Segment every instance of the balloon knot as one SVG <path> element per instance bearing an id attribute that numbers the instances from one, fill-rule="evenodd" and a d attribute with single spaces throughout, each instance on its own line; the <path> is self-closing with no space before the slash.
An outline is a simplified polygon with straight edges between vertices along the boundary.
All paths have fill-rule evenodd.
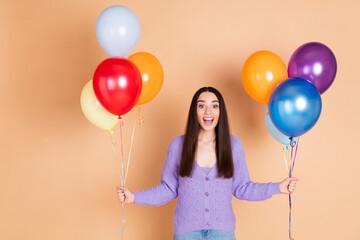
<path id="1" fill-rule="evenodd" d="M 144 120 L 143 116 L 140 116 L 139 119 L 139 125 L 140 125 L 144 124 Z"/>

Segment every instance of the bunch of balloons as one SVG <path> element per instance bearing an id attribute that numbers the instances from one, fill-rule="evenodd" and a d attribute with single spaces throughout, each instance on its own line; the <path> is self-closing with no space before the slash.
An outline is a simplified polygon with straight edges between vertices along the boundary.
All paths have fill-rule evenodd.
<path id="1" fill-rule="evenodd" d="M 309 42 L 298 47 L 291 57 L 287 69 L 286 66 L 279 56 L 272 52 L 268 51 L 258 51 L 251 55 L 245 62 L 242 72 L 242 79 L 243 85 L 246 91 L 252 98 L 261 103 L 268 105 L 265 116 L 265 120 L 267 128 L 271 135 L 278 141 L 288 146 L 291 140 L 302 135 L 311 129 L 318 120 L 321 112 L 322 104 L 320 94 L 324 93 L 334 81 L 337 69 L 336 59 L 332 51 L 324 44 L 317 42 Z"/>
<path id="2" fill-rule="evenodd" d="M 109 7 L 102 12 L 98 18 L 96 25 L 96 32 L 97 38 L 101 46 L 110 57 L 101 62 L 94 72 L 93 79 L 88 82 L 84 87 L 81 94 L 81 107 L 88 120 L 96 126 L 106 130 L 110 131 L 112 147 L 115 160 L 117 157 L 112 128 L 115 126 L 119 119 L 137 105 L 141 105 L 146 103 L 153 99 L 159 92 L 162 86 L 164 75 L 162 67 L 158 59 L 150 53 L 144 52 L 137 52 L 128 57 L 138 43 L 140 36 L 140 24 L 136 15 L 129 8 L 122 6 L 117 5 Z M 125 185 L 130 162 L 136 124 L 135 120 L 133 127 L 128 156 L 126 171 L 124 169 L 124 164 L 122 134 L 122 122 L 120 122 L 121 170 L 121 185 Z M 120 229 L 121 239 L 123 239 L 122 233 L 126 226 L 126 222 L 123 215 L 123 204 L 121 210 L 121 218 L 125 225 Z M 137 111 L 136 118 L 139 115 L 140 107 L 137 107 Z M 140 124 L 142 124 L 142 117 L 140 117 Z"/>
<path id="3" fill-rule="evenodd" d="M 84 113 L 88 120 L 98 127 L 111 131 L 120 117 L 130 111 L 134 106 L 145 104 L 154 98 L 159 92 L 162 86 L 164 75 L 162 67 L 158 59 L 153 55 L 147 52 L 137 52 L 128 57 L 131 52 L 136 46 L 140 37 L 140 24 L 138 18 L 129 8 L 123 6 L 115 5 L 109 7 L 102 12 L 98 18 L 96 25 L 96 32 L 97 38 L 101 46 L 110 57 L 101 62 L 95 71 L 93 77 L 84 87 L 81 94 L 81 106 Z"/>
<path id="4" fill-rule="evenodd" d="M 322 103 L 320 95 L 326 91 L 334 81 L 337 69 L 337 65 L 335 57 L 333 53 L 328 47 L 321 43 L 315 42 L 310 42 L 298 47 L 291 57 L 287 69 L 281 58 L 274 53 L 269 51 L 258 51 L 251 55 L 245 62 L 242 72 L 242 80 L 245 90 L 252 98 L 261 103 L 268 105 L 265 115 L 265 122 L 268 130 L 273 137 L 279 142 L 285 145 L 283 152 L 286 167 L 290 177 L 292 177 L 299 142 L 298 138 L 303 134 L 310 130 L 317 122 L 321 113 Z M 295 240 L 292 236 L 292 222 L 291 209 L 292 203 L 290 193 L 289 194 L 289 240 Z"/>

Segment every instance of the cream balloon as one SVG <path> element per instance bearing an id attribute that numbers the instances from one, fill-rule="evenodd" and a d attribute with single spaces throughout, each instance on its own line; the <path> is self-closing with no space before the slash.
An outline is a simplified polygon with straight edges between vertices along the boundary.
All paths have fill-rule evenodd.
<path id="1" fill-rule="evenodd" d="M 91 80 L 86 83 L 82 90 L 81 97 L 81 107 L 84 114 L 88 120 L 96 126 L 102 129 L 111 131 L 111 129 L 115 126 L 118 121 L 118 116 L 112 114 L 105 110 L 98 100 L 94 92 L 92 80 Z"/>

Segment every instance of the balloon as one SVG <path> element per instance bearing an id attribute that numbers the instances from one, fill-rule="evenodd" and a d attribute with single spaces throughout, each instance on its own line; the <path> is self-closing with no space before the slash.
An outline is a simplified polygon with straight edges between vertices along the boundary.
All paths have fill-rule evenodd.
<path id="1" fill-rule="evenodd" d="M 301 78 L 289 78 L 278 85 L 273 92 L 269 101 L 269 113 L 272 121 L 277 128 L 284 134 L 291 137 L 294 137 L 302 135 L 313 127 L 317 121 L 321 113 L 322 103 L 320 95 L 317 89 L 313 84 L 306 80 Z"/>
<path id="2" fill-rule="evenodd" d="M 98 127 L 105 130 L 109 130 L 110 131 L 115 125 L 118 121 L 118 117 L 117 116 L 110 113 L 104 109 L 97 99 L 94 92 L 93 88 L 93 84 L 92 80 L 89 80 L 83 88 L 81 93 L 81 97 L 80 101 L 82 110 L 87 119 L 93 124 Z"/>
<path id="3" fill-rule="evenodd" d="M 258 51 L 253 54 L 248 58 L 244 64 L 242 71 L 242 82 L 245 89 L 248 94 L 255 100 L 263 104 L 267 104 L 272 92 L 276 85 L 287 78 L 287 71 L 286 66 L 279 56 L 272 52 L 268 51 Z"/>
<path id="4" fill-rule="evenodd" d="M 321 43 L 315 42 L 311 42 L 303 45 L 298 48 L 293 54 L 290 59 L 288 67 L 288 73 L 289 77 L 300 77 L 305 79 L 313 83 L 317 88 L 320 94 L 324 93 L 330 86 L 333 82 L 336 75 L 337 69 L 337 64 L 335 56 L 331 50 L 325 45 Z"/>
<path id="5" fill-rule="evenodd" d="M 265 114 L 265 122 L 267 129 L 274 139 L 281 143 L 285 145 L 289 145 L 291 141 L 290 142 L 290 137 L 286 135 L 279 131 L 273 123 L 269 115 L 268 109 L 267 107 Z M 292 139 L 295 141 L 299 140 L 298 139 L 298 137 L 296 137 Z"/>
<path id="6" fill-rule="evenodd" d="M 153 99 L 158 93 L 162 87 L 164 75 L 162 67 L 160 63 L 156 57 L 149 53 L 145 52 L 139 52 L 130 56 L 128 59 L 132 61 L 137 66 L 141 73 L 142 77 L 142 89 L 140 97 L 137 103 L 139 105 L 146 103 Z"/>
<path id="7" fill-rule="evenodd" d="M 106 59 L 99 65 L 95 71 L 93 79 L 93 86 L 95 94 L 102 106 L 107 110 L 113 114 L 119 116 L 125 114 L 135 106 L 140 96 L 142 85 L 141 75 L 135 64 L 125 58 L 114 57 Z"/>
<path id="8" fill-rule="evenodd" d="M 140 36 L 140 24 L 138 19 L 134 13 L 129 9 L 123 6 L 115 5 L 107 8 L 102 12 L 98 18 L 96 25 L 96 34 L 99 42 L 101 46 L 108 55 L 112 57 L 114 56 L 127 57 L 130 53 L 136 46 L 139 40 Z"/>

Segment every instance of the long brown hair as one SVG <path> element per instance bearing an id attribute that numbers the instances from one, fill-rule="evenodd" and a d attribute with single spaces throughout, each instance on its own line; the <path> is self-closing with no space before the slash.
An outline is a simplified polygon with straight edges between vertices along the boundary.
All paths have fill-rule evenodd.
<path id="1" fill-rule="evenodd" d="M 216 152 L 218 171 L 218 177 L 232 178 L 234 174 L 234 170 L 230 138 L 230 132 L 225 104 L 224 100 L 219 91 L 212 87 L 203 87 L 196 92 L 193 96 L 188 115 L 188 119 L 187 123 L 179 169 L 179 175 L 182 177 L 191 177 L 192 168 L 194 163 L 194 157 L 198 141 L 198 137 L 200 130 L 200 126 L 197 117 L 197 102 L 201 93 L 206 92 L 210 92 L 215 94 L 219 101 L 220 114 L 218 123 L 215 128 L 216 140 Z"/>

